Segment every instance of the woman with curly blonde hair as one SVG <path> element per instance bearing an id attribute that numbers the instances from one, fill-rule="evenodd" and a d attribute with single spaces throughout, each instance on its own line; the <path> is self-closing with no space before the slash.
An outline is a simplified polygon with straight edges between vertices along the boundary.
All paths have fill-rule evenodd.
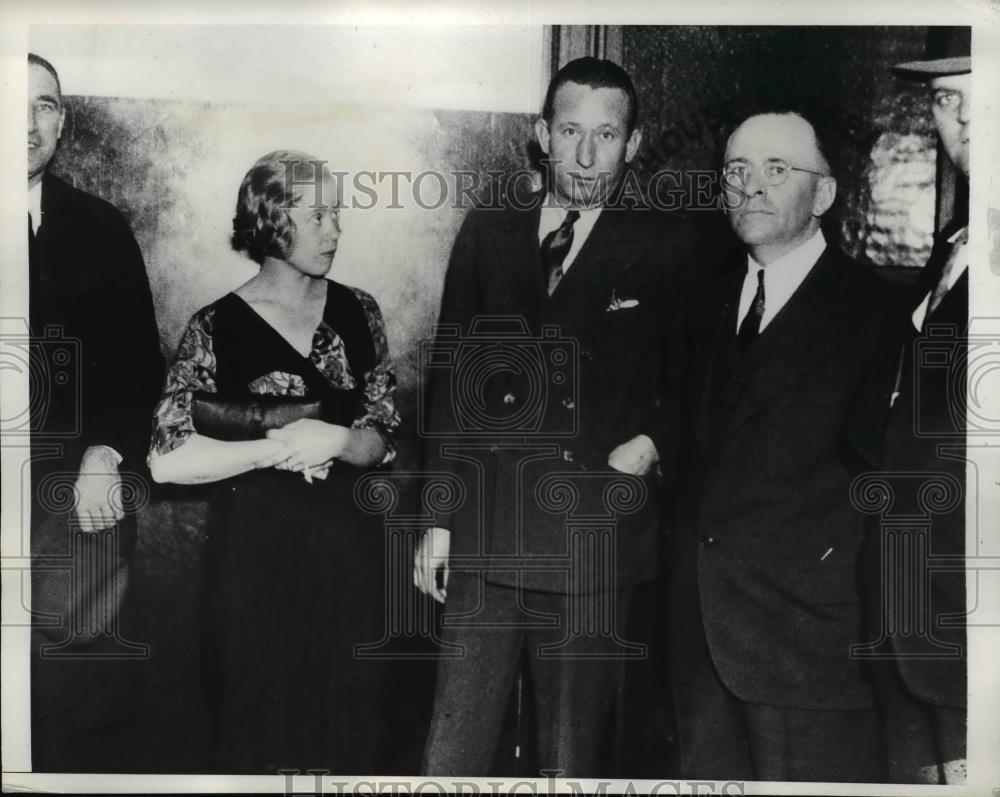
<path id="1" fill-rule="evenodd" d="M 205 578 L 206 684 L 214 722 L 214 759 L 216 771 L 253 773 L 316 767 L 338 772 L 377 772 L 375 760 L 379 679 L 375 662 L 356 659 L 353 646 L 379 640 L 381 625 L 382 534 L 379 520 L 358 510 L 352 495 L 359 475 L 394 458 L 393 434 L 399 423 L 394 401 L 395 386 L 380 309 L 369 294 L 327 279 L 340 235 L 337 183 L 322 162 L 304 153 L 281 151 L 265 155 L 247 172 L 239 191 L 231 245 L 261 265 L 257 276 L 195 314 L 183 335 L 157 411 L 149 464 L 155 481 L 185 484 L 216 483 L 209 518 Z"/>

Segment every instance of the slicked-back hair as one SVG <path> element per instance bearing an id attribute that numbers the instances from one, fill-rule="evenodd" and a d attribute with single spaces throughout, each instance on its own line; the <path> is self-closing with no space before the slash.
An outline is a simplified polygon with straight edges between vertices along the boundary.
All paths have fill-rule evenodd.
<path id="1" fill-rule="evenodd" d="M 627 135 L 631 135 L 636 126 L 638 115 L 638 97 L 633 83 L 627 72 L 618 64 L 609 60 L 586 56 L 569 62 L 559 70 L 549 83 L 542 110 L 542 119 L 551 124 L 556 94 L 561 86 L 570 82 L 594 88 L 612 88 L 621 90 L 627 95 L 629 106 Z"/>
<path id="2" fill-rule="evenodd" d="M 788 108 L 773 112 L 782 115 L 790 115 L 798 117 L 810 125 L 813 131 L 818 154 L 821 160 L 825 164 L 830 176 L 836 177 L 837 172 L 833 148 L 831 147 L 822 127 L 814 116 L 802 110 Z"/>
<path id="3" fill-rule="evenodd" d="M 57 72 L 50 62 L 38 55 L 29 52 L 27 57 L 29 66 L 32 65 L 38 66 L 48 71 L 55 81 L 60 100 L 62 96 L 61 83 Z"/>
<path id="4" fill-rule="evenodd" d="M 255 262 L 262 264 L 267 256 L 285 260 L 292 252 L 296 228 L 286 209 L 294 204 L 295 185 L 313 183 L 318 168 L 322 168 L 322 161 L 309 154 L 297 151 L 279 150 L 264 155 L 250 169 L 242 180 L 238 194 L 231 243 L 234 250 L 244 252 Z"/>

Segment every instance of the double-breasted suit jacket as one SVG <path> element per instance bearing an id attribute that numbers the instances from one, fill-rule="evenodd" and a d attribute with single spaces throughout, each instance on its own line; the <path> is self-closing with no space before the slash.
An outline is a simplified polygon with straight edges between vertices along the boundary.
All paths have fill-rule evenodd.
<path id="1" fill-rule="evenodd" d="M 862 638 L 858 562 L 864 518 L 851 504 L 850 487 L 861 461 L 846 444 L 846 425 L 874 361 L 890 297 L 888 284 L 828 246 L 799 287 L 741 357 L 736 350 L 737 315 L 746 259 L 702 289 L 691 302 L 683 330 L 690 359 L 683 373 L 685 442 L 681 445 L 682 471 L 672 490 L 672 659 L 676 677 L 683 682 L 710 659 L 725 687 L 742 701 L 797 708 L 848 709 L 871 705 L 871 694 L 849 649 Z"/>
<path id="2" fill-rule="evenodd" d="M 466 345 L 447 368 L 435 370 L 430 383 L 430 429 L 440 435 L 430 440 L 431 462 L 459 476 L 467 493 L 464 504 L 437 522 L 452 531 L 453 567 L 463 567 L 456 558 L 474 557 L 490 582 L 561 594 L 628 587 L 654 578 L 661 515 L 655 473 L 641 478 L 614 473 L 606 462 L 612 449 L 641 433 L 650 436 L 662 456 L 674 428 L 661 397 L 667 336 L 677 287 L 686 271 L 692 239 L 685 223 L 651 210 L 605 208 L 553 294 L 548 296 L 539 250 L 539 206 L 529 210 L 472 209 L 467 216 L 454 246 L 444 288 L 440 322 L 452 326 L 451 340 L 440 334 L 435 345 L 455 347 L 455 330 Z M 507 327 L 497 343 L 469 344 L 480 336 Z M 588 533 L 613 526 L 610 537 Z M 456 409 L 463 411 L 464 425 L 456 419 Z M 435 456 L 448 447 L 450 456 Z"/>

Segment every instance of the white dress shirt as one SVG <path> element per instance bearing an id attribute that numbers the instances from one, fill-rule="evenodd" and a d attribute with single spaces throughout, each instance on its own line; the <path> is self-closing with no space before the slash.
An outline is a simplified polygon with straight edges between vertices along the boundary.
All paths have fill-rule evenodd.
<path id="1" fill-rule="evenodd" d="M 947 289 L 950 290 L 955 284 L 959 278 L 968 269 L 968 253 L 967 242 L 961 242 L 954 250 L 951 255 L 955 260 L 948 274 Z M 911 318 L 914 326 L 919 332 L 923 328 L 930 300 L 936 286 L 932 286 L 920 304 L 914 311 Z M 961 228 L 948 239 L 948 243 L 953 244 L 966 234 L 967 228 Z"/>
<path id="2" fill-rule="evenodd" d="M 826 242 L 821 230 L 817 230 L 814 236 L 800 246 L 764 267 L 748 255 L 747 260 L 747 272 L 741 292 L 737 322 L 737 330 L 750 309 L 758 288 L 758 272 L 763 270 L 765 299 L 764 310 L 760 326 L 762 332 L 782 308 L 807 276 L 826 248 Z"/>
<path id="3" fill-rule="evenodd" d="M 33 186 L 29 186 L 28 191 L 28 210 L 31 220 L 33 229 L 36 234 L 42 222 L 41 204 L 42 181 L 38 180 Z"/>
<path id="4" fill-rule="evenodd" d="M 562 264 L 562 270 L 564 274 L 568 271 L 578 253 L 588 237 L 602 210 L 602 207 L 578 209 L 580 216 L 573 226 L 574 237 L 570 248 Z M 538 235 L 539 239 L 539 245 L 550 232 L 560 227 L 565 219 L 569 209 L 558 205 L 547 196 L 541 210 Z"/>

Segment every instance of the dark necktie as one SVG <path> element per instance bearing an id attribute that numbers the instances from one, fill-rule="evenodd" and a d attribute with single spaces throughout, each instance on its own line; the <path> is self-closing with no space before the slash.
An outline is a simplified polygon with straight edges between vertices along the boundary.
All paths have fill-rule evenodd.
<path id="1" fill-rule="evenodd" d="M 741 354 L 745 354 L 755 337 L 759 334 L 761 322 L 764 313 L 765 305 L 764 268 L 757 271 L 758 286 L 752 303 L 738 330 L 738 343 Z"/>
<path id="2" fill-rule="evenodd" d="M 573 225 L 580 215 L 577 210 L 569 210 L 562 224 L 556 229 L 547 234 L 541 243 L 540 250 L 543 266 L 543 274 L 546 282 L 548 293 L 551 296 L 562 277 L 563 273 L 562 265 L 572 245 L 574 235 Z"/>

